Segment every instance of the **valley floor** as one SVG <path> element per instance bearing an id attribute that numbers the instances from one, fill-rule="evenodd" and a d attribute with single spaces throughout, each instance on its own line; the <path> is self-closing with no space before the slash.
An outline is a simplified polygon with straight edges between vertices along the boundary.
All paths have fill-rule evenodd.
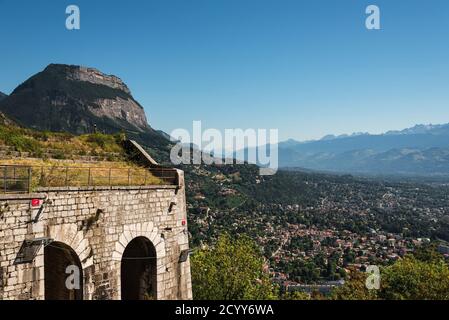
<path id="1" fill-rule="evenodd" d="M 226 174 L 207 175 L 215 182 L 214 190 L 207 189 L 197 181 L 205 179 L 204 172 L 197 168 L 186 174 L 189 185 L 190 231 L 193 237 L 193 244 L 210 243 L 222 232 L 250 235 L 262 248 L 275 281 L 283 285 L 322 283 L 344 279 L 352 269 L 364 271 L 368 265 L 388 265 L 405 256 L 424 244 L 432 242 L 439 243 L 443 240 L 449 241 L 449 187 L 444 184 L 427 184 L 415 182 L 387 182 L 378 180 L 343 176 L 296 172 L 280 172 L 274 177 L 257 178 L 237 167 Z M 218 198 L 210 199 L 211 192 L 223 195 Z M 245 203 L 235 209 L 237 203 Z M 245 180 L 258 179 L 251 183 Z M 234 180 L 237 173 L 240 180 Z"/>

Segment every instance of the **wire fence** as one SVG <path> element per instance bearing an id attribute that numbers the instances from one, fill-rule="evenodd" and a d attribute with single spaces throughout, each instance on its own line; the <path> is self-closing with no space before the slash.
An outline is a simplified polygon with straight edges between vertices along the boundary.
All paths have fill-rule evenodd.
<path id="1" fill-rule="evenodd" d="M 132 186 L 163 185 L 177 185 L 178 181 L 177 170 L 170 168 L 119 168 L 59 166 L 30 166 L 8 165 L 0 165 L 0 193 L 26 193 L 40 187 L 78 187 L 117 186 Z"/>
<path id="2" fill-rule="evenodd" d="M 1 185 L 0 193 L 17 193 L 26 192 L 31 190 L 31 167 L 17 166 L 0 166 L 0 187 Z"/>

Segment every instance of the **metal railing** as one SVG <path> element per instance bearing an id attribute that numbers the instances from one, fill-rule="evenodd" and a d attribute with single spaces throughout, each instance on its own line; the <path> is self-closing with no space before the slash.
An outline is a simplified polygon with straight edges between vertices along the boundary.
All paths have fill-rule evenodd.
<path id="1" fill-rule="evenodd" d="M 171 168 L 121 168 L 58 166 L 31 166 L 9 165 L 0 165 L 0 180 L 1 188 L 0 193 L 23 193 L 30 192 L 34 189 L 40 187 L 77 187 L 116 186 L 131 186 L 164 185 L 178 185 L 178 175 L 176 170 Z"/>
<path id="2" fill-rule="evenodd" d="M 16 166 L 2 165 L 0 168 L 0 193 L 15 193 L 30 192 L 31 188 L 31 167 L 21 166 Z"/>

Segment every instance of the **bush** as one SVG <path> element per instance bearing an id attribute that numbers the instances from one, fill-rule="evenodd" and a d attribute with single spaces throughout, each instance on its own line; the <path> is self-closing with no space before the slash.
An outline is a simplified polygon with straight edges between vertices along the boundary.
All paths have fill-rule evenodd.
<path id="1" fill-rule="evenodd" d="M 264 264 L 262 256 L 253 241 L 247 237 L 241 237 L 237 239 L 232 239 L 229 235 L 225 234 L 220 236 L 214 247 L 208 247 L 199 251 L 192 256 L 191 263 L 193 291 L 194 299 L 203 300 L 260 300 L 273 299 L 277 298 L 277 291 L 269 279 L 268 274 L 263 271 Z"/>
<path id="2" fill-rule="evenodd" d="M 385 269 L 383 276 L 382 287 L 378 297 L 383 299 L 394 300 L 449 300 L 449 266 L 443 261 L 422 261 L 410 256 Z"/>
<path id="3" fill-rule="evenodd" d="M 333 290 L 332 299 L 351 300 L 384 299 L 389 300 L 449 300 L 449 266 L 438 253 L 434 252 L 417 251 L 417 256 L 407 256 L 390 266 L 386 267 L 381 270 L 381 285 L 380 290 L 368 290 L 365 285 L 367 275 L 360 272 L 351 272 L 351 278 L 344 286 Z"/>
<path id="4" fill-rule="evenodd" d="M 39 152 L 41 149 L 41 145 L 37 141 L 30 137 L 24 134 L 24 130 L 16 127 L 0 126 L 0 141 L 9 146 L 13 146 L 17 151 L 26 152 Z"/>

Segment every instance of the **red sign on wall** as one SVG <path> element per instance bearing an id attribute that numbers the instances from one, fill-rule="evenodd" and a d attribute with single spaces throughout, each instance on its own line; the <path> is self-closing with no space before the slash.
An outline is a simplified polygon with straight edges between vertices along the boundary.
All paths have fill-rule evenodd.
<path id="1" fill-rule="evenodd" d="M 40 206 L 41 202 L 40 199 L 32 199 L 31 202 L 31 206 L 34 207 Z"/>

